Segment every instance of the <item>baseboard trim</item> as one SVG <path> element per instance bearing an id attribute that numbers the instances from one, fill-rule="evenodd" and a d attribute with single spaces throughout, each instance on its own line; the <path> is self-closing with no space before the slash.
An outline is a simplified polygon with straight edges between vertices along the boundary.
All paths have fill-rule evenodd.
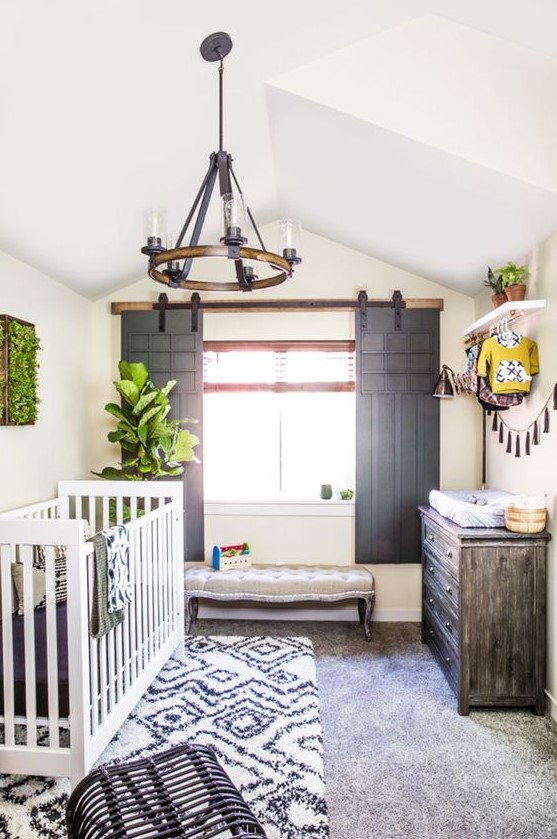
<path id="1" fill-rule="evenodd" d="M 550 692 L 546 690 L 545 692 L 548 700 L 548 708 L 550 716 L 557 722 L 557 701 Z"/>
<path id="2" fill-rule="evenodd" d="M 387 609 L 381 610 L 380 608 L 374 616 L 375 620 L 379 622 L 421 622 L 422 617 L 422 613 L 421 609 Z"/>
<path id="3" fill-rule="evenodd" d="M 198 618 L 230 620 L 234 619 L 245 620 L 289 620 L 312 621 L 359 621 L 358 611 L 355 606 L 340 603 L 319 605 L 309 608 L 302 604 L 289 607 L 267 604 L 261 606 L 226 604 L 221 605 L 214 602 L 206 602 L 200 601 Z M 378 622 L 421 622 L 421 609 L 403 609 L 399 610 L 383 609 L 376 609 L 372 616 L 372 620 Z"/>

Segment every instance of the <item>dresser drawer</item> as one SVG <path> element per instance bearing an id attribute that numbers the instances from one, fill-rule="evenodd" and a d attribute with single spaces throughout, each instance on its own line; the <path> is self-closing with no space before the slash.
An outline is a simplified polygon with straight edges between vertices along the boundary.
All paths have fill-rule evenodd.
<path id="1" fill-rule="evenodd" d="M 452 570 L 455 576 L 458 577 L 458 573 L 460 561 L 460 548 L 439 528 L 426 519 L 424 522 L 424 549 L 427 545 L 431 554 L 436 555 L 443 564 L 447 564 Z"/>
<path id="2" fill-rule="evenodd" d="M 439 556 L 439 554 L 426 543 L 423 547 L 423 569 L 424 581 L 436 584 L 441 590 L 445 591 L 448 597 L 458 603 L 458 596 L 459 584 L 455 569 L 447 560 Z"/>
<path id="3" fill-rule="evenodd" d="M 449 644 L 453 645 L 457 650 L 458 646 L 459 624 L 457 615 L 449 603 L 444 600 L 435 587 L 424 586 L 424 599 L 423 608 L 435 630 L 437 635 L 444 637 Z"/>
<path id="4" fill-rule="evenodd" d="M 441 665 L 446 677 L 456 693 L 458 688 L 459 670 L 459 664 L 457 648 L 448 642 L 443 635 L 437 632 L 437 624 L 426 610 L 423 618 L 424 632 L 428 645 Z"/>

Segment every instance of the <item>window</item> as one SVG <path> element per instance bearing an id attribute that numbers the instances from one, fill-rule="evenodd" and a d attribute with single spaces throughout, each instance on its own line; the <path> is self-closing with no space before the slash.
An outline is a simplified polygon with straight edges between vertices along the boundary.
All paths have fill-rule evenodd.
<path id="1" fill-rule="evenodd" d="M 207 499 L 224 500 L 296 498 L 318 498 L 321 483 L 329 483 L 338 489 L 352 486 L 354 481 L 355 439 L 354 342 L 289 342 L 255 343 L 206 342 L 204 348 L 204 467 L 205 495 Z"/>

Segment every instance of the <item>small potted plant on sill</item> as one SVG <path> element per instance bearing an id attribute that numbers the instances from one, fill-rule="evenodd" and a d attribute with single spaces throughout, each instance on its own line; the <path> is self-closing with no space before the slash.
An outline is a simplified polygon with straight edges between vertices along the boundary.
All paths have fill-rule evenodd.
<path id="1" fill-rule="evenodd" d="M 488 272 L 487 279 L 484 280 L 484 285 L 492 290 L 492 295 L 491 299 L 494 307 L 498 307 L 508 301 L 504 291 L 502 283 L 502 278 L 498 273 L 494 273 L 490 267 L 488 267 Z"/>
<path id="2" fill-rule="evenodd" d="M 512 262 L 508 262 L 505 266 L 496 269 L 496 273 L 501 275 L 502 286 L 508 301 L 519 301 L 525 299 L 526 289 L 526 281 L 528 274 L 528 265 L 523 265 L 519 266 Z"/>

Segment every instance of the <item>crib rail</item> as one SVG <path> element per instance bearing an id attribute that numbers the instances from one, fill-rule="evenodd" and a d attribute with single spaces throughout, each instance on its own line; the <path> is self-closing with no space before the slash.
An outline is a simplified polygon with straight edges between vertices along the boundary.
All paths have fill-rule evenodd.
<path id="1" fill-rule="evenodd" d="M 170 655 L 183 652 L 183 545 L 181 485 L 173 482 L 139 483 L 131 487 L 127 482 L 71 482 L 61 482 L 59 498 L 13 511 L 0 517 L 0 603 L 2 610 L 0 649 L 2 657 L 2 718 L 4 734 L 0 747 L 0 772 L 70 776 L 73 784 L 83 777 L 117 731 Z M 89 626 L 93 602 L 94 558 L 93 543 L 85 538 L 87 532 L 108 527 L 116 522 L 125 523 L 129 539 L 129 575 L 133 594 L 123 621 L 98 640 L 90 635 Z M 57 575 L 60 547 L 64 545 L 67 571 L 67 603 L 56 602 L 59 595 Z M 38 548 L 43 562 L 44 609 L 36 609 Z M 68 714 L 64 712 L 62 677 L 65 664 L 59 641 L 66 633 Z M 20 591 L 15 590 L 12 581 L 16 564 Z M 6 619 L 19 604 L 22 617 Z M 39 669 L 44 685 L 36 688 Z"/>
<path id="2" fill-rule="evenodd" d="M 60 518 L 61 506 L 61 499 L 58 497 L 53 499 L 14 509 L 8 512 L 0 513 L 0 519 L 24 518 L 41 519 L 51 520 Z"/>

